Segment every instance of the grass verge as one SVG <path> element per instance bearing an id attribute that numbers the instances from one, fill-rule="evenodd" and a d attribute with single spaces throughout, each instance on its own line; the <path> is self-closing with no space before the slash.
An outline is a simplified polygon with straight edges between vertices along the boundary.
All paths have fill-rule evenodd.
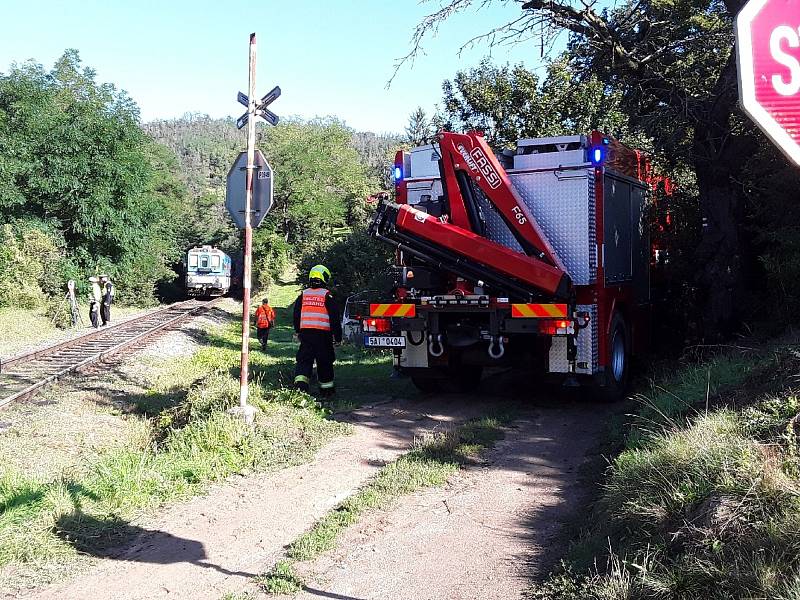
<path id="1" fill-rule="evenodd" d="M 295 299 L 296 288 L 279 285 L 272 294 L 280 318 L 266 354 L 252 347 L 250 401 L 260 409 L 252 427 L 227 414 L 228 409 L 238 404 L 238 369 L 241 329 L 237 322 L 205 332 L 200 349 L 190 357 L 178 358 L 156 371 L 148 390 L 116 400 L 128 407 L 112 418 L 137 421 L 136 436 L 112 447 L 102 447 L 54 473 L 43 468 L 39 477 L 8 461 L 0 466 L 0 588 L 39 583 L 66 573 L 71 560 L 82 554 L 100 556 L 136 537 L 143 529 L 131 523 L 143 514 L 165 503 L 187 498 L 229 475 L 276 469 L 310 460 L 322 444 L 349 431 L 349 426 L 328 419 L 329 410 L 321 408 L 312 396 L 284 388 L 291 380 L 296 346 L 293 342 L 288 304 Z M 351 348 L 342 353 L 343 363 L 337 369 L 340 405 L 358 404 L 371 393 L 408 385 L 404 382 L 388 382 L 375 376 L 374 368 L 385 363 L 388 375 L 390 360 Z"/>
<path id="2" fill-rule="evenodd" d="M 262 590 L 272 594 L 293 593 L 302 589 L 302 582 L 294 571 L 293 564 L 297 561 L 309 561 L 334 548 L 339 535 L 368 511 L 387 508 L 393 500 L 423 488 L 442 485 L 461 467 L 474 461 L 481 452 L 493 446 L 495 442 L 503 437 L 502 425 L 510 420 L 509 415 L 482 418 L 471 421 L 452 431 L 434 435 L 418 444 L 414 449 L 382 468 L 371 481 L 315 523 L 313 527 L 289 545 L 285 559 L 278 562 L 271 571 L 257 578 L 256 582 Z"/>
<path id="3" fill-rule="evenodd" d="M 800 454 L 796 437 L 800 434 L 797 374 L 800 370 L 800 348 L 795 343 L 756 351 L 730 353 L 684 369 L 642 396 L 623 449 L 609 467 L 591 523 L 572 547 L 566 559 L 546 580 L 534 586 L 530 596 L 536 600 L 688 599 L 721 600 L 768 598 L 781 599 L 800 598 Z"/>

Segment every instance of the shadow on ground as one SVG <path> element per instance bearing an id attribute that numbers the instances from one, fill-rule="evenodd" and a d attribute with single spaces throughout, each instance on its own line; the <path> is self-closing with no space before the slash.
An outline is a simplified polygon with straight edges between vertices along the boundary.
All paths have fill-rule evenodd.
<path id="1" fill-rule="evenodd" d="M 73 513 L 63 516 L 56 523 L 56 534 L 83 554 L 106 559 L 160 564 L 189 563 L 214 570 L 229 576 L 234 575 L 252 577 L 253 573 L 229 570 L 209 562 L 207 554 L 202 543 L 198 541 L 173 535 L 162 531 L 142 528 L 117 517 L 101 519 L 85 514 L 77 507 Z"/>

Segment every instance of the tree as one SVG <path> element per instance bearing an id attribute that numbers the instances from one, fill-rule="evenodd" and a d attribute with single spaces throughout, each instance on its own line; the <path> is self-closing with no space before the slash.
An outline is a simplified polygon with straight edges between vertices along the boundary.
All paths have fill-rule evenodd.
<path id="1" fill-rule="evenodd" d="M 420 146 L 428 143 L 433 133 L 431 123 L 422 107 L 418 107 L 409 117 L 408 125 L 405 127 L 406 141 L 413 146 Z"/>
<path id="2" fill-rule="evenodd" d="M 254 250 L 261 252 L 255 269 L 262 274 L 261 283 L 267 283 L 289 259 L 298 261 L 308 253 L 320 254 L 340 235 L 346 234 L 353 205 L 360 202 L 374 190 L 377 183 L 369 179 L 366 169 L 352 143 L 352 132 L 334 118 L 310 120 L 286 120 L 276 127 L 264 130 L 262 148 L 276 174 L 274 184 L 274 203 L 270 216 L 254 234 Z"/>
<path id="3" fill-rule="evenodd" d="M 495 67 L 488 59 L 484 59 L 477 67 L 457 73 L 452 81 L 446 80 L 443 84 L 443 111 L 439 117 L 447 129 L 454 130 L 480 129 L 484 131 L 490 143 L 498 147 L 513 145 L 514 141 L 522 138 L 584 133 L 597 129 L 621 139 L 627 134 L 627 117 L 620 109 L 621 97 L 619 93 L 607 93 L 603 84 L 595 77 L 581 82 L 566 60 L 559 60 L 549 65 L 545 80 L 541 83 L 537 75 L 520 64 Z"/>
<path id="4" fill-rule="evenodd" d="M 73 262 L 85 273 L 108 271 L 117 281 L 121 299 L 147 301 L 151 298 L 156 280 L 175 275 L 166 267 L 176 254 L 174 223 L 175 200 L 182 193 L 169 170 L 159 167 L 158 149 L 140 128 L 138 108 L 128 96 L 110 84 L 98 84 L 91 69 L 82 67 L 77 51 L 68 49 L 49 72 L 40 65 L 31 62 L 12 66 L 8 74 L 0 75 L 0 217 L 3 222 L 38 221 L 57 232 Z"/>
<path id="5" fill-rule="evenodd" d="M 740 187 L 735 182 L 747 159 L 755 153 L 758 137 L 738 112 L 735 55 L 733 51 L 732 20 L 745 0 L 679 0 L 642 2 L 631 0 L 600 12 L 590 0 L 529 0 L 522 2 L 520 17 L 486 34 L 491 42 L 523 40 L 542 31 L 543 39 L 550 42 L 562 30 L 570 34 L 570 62 L 585 79 L 595 74 L 608 88 L 622 92 L 623 106 L 634 127 L 640 127 L 652 136 L 658 148 L 675 162 L 682 161 L 691 166 L 697 183 L 700 205 L 705 224 L 697 255 L 703 267 L 700 277 L 707 291 L 708 334 L 717 334 L 730 328 L 736 299 L 731 299 L 741 286 L 740 226 L 742 219 Z M 413 39 L 414 48 L 405 59 L 413 59 L 424 37 L 456 12 L 484 3 L 473 0 L 447 0 L 439 10 L 425 18 L 417 27 Z"/>
<path id="6" fill-rule="evenodd" d="M 378 190 L 389 190 L 392 186 L 391 170 L 390 166 L 393 162 L 395 153 L 402 146 L 403 140 L 398 134 L 377 134 L 370 132 L 354 132 L 352 138 L 353 145 L 360 157 L 362 162 L 366 167 L 368 177 L 375 182 Z"/>

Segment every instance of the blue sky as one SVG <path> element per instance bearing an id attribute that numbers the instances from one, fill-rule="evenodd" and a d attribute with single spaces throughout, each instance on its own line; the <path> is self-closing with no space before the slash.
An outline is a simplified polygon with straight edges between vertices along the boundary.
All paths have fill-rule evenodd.
<path id="1" fill-rule="evenodd" d="M 214 117 L 240 114 L 235 92 L 247 88 L 247 49 L 249 32 L 258 33 L 258 90 L 261 95 L 278 83 L 284 94 L 271 108 L 280 115 L 318 116 L 336 115 L 354 128 L 379 132 L 403 130 L 410 112 L 419 104 L 430 113 L 441 98 L 441 82 L 490 54 L 496 63 L 523 62 L 531 68 L 540 68 L 539 50 L 534 43 L 491 48 L 485 43 L 458 56 L 459 47 L 467 40 L 519 15 L 518 3 L 498 1 L 487 8 L 458 15 L 442 27 L 437 37 L 426 41 L 426 51 L 412 67 L 404 66 L 389 90 L 384 89 L 396 59 L 409 51 L 411 33 L 420 19 L 440 6 L 438 0 L 420 3 L 415 0 L 306 0 L 257 2 L 186 0 L 103 0 L 43 1 L 29 12 L 19 1 L 0 0 L 0 72 L 5 72 L 11 63 L 34 59 L 49 68 L 66 48 L 77 48 L 85 64 L 96 69 L 99 81 L 111 82 L 128 91 L 140 106 L 143 120 L 177 117 L 186 112 L 206 113 Z"/>

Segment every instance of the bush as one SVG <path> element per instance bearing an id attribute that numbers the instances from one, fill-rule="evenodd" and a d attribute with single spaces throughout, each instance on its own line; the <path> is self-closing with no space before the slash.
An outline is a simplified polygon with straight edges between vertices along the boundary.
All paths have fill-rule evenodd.
<path id="1" fill-rule="evenodd" d="M 4 224 L 0 230 L 0 306 L 13 306 L 21 308 L 32 308 L 40 306 L 48 296 L 59 296 L 67 283 L 64 278 L 68 265 L 65 255 L 63 238 L 42 222 L 20 221 L 12 224 Z"/>
<path id="2" fill-rule="evenodd" d="M 305 276 L 313 265 L 321 263 L 328 267 L 333 275 L 333 288 L 342 299 L 354 293 L 370 289 L 387 290 L 391 283 L 388 271 L 391 265 L 392 252 L 389 246 L 372 238 L 365 229 L 357 229 L 347 237 L 329 244 L 322 244 L 307 252 L 300 262 L 301 275 Z"/>
<path id="3" fill-rule="evenodd" d="M 289 259 L 291 248 L 284 238 L 276 233 L 266 233 L 253 237 L 253 281 L 258 288 L 268 289 L 286 269 L 290 263 Z"/>

